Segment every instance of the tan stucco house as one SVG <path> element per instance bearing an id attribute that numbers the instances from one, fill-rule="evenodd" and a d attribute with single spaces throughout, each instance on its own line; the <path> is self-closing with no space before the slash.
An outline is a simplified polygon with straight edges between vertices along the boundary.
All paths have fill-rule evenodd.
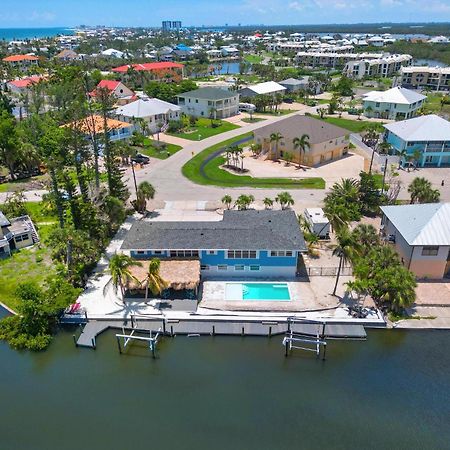
<path id="1" fill-rule="evenodd" d="M 260 128 L 254 131 L 254 135 L 255 143 L 261 145 L 262 149 L 262 154 L 266 154 L 268 159 L 282 159 L 289 152 L 292 156 L 292 162 L 301 163 L 308 166 L 314 166 L 341 157 L 347 153 L 349 145 L 349 131 L 321 120 L 307 116 L 299 115 L 295 115 L 290 117 L 266 126 Z M 309 147 L 303 156 L 299 150 L 294 148 L 294 138 L 301 137 L 306 134 L 309 138 Z M 280 133 L 282 138 L 277 144 L 271 141 L 270 136 L 274 133 Z"/>
<path id="2" fill-rule="evenodd" d="M 392 243 L 400 257 L 403 264 L 419 278 L 441 279 L 450 275 L 450 203 L 434 203 L 432 204 L 422 204 L 387 206 L 380 207 L 383 213 L 382 222 L 382 234 L 388 242 Z"/>

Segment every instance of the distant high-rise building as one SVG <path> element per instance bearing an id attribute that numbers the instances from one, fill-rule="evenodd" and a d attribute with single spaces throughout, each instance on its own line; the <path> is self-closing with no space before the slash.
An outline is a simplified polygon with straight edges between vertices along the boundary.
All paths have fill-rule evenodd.
<path id="1" fill-rule="evenodd" d="M 169 31 L 180 30 L 182 26 L 182 22 L 180 21 L 172 21 L 168 20 L 166 21 L 162 21 L 162 27 L 163 31 Z"/>

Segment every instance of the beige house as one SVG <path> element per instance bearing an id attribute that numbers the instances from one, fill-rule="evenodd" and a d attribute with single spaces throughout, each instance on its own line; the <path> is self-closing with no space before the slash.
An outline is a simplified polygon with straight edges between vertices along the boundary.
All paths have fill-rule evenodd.
<path id="1" fill-rule="evenodd" d="M 381 207 L 383 213 L 382 222 L 382 234 L 385 239 L 394 246 L 404 265 L 419 278 L 441 279 L 450 275 L 450 203 L 435 203 L 431 204 L 422 204 L 387 206 Z"/>
<path id="2" fill-rule="evenodd" d="M 289 153 L 293 162 L 300 163 L 309 166 L 314 166 L 341 157 L 348 152 L 349 142 L 349 131 L 321 120 L 307 116 L 299 115 L 295 115 L 272 124 L 263 127 L 254 131 L 254 139 L 256 144 L 260 144 L 262 149 L 262 154 L 266 154 L 268 159 L 283 159 Z M 305 134 L 308 136 L 309 146 L 304 153 L 294 147 L 294 138 L 300 138 Z M 271 134 L 280 133 L 282 138 L 277 143 L 271 139 Z"/>

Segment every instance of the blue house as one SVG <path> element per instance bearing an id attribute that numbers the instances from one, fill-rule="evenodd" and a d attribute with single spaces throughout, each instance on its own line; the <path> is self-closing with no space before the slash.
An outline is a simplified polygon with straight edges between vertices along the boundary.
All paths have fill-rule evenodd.
<path id="1" fill-rule="evenodd" d="M 122 251 L 134 258 L 147 260 L 152 258 L 187 259 L 200 260 L 202 277 L 292 277 L 296 275 L 299 261 L 302 253 L 307 251 L 303 235 L 299 227 L 296 215 L 293 211 L 260 211 L 248 210 L 244 211 L 226 210 L 222 220 L 217 222 L 173 222 L 141 221 L 134 224 L 128 233 L 121 247 Z"/>
<path id="2" fill-rule="evenodd" d="M 436 115 L 431 114 L 384 125 L 386 130 L 385 139 L 393 147 L 394 153 L 402 153 L 406 150 L 406 155 L 412 155 L 418 150 L 421 154 L 419 165 L 422 167 L 439 167 L 450 164 L 450 122 Z M 403 157 L 401 162 L 404 164 L 407 158 Z"/>

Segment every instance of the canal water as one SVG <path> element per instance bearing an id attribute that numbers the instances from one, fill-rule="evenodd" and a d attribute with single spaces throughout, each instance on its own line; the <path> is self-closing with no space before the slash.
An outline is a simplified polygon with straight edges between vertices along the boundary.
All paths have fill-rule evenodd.
<path id="1" fill-rule="evenodd" d="M 0 341 L 1 378 L 0 393 L 0 448 L 5 450 L 154 449 L 237 450 L 332 449 L 439 449 L 450 448 L 450 332 L 411 332 L 378 330 L 369 332 L 367 341 L 329 341 L 326 361 L 317 360 L 313 355 L 298 352 L 285 359 L 280 336 L 271 338 L 184 337 L 164 338 L 158 350 L 159 359 L 153 360 L 144 345 L 134 345 L 125 356 L 118 353 L 114 333 L 108 332 L 98 338 L 98 350 L 75 349 L 71 331 L 61 332 L 45 353 L 16 352 Z"/>

